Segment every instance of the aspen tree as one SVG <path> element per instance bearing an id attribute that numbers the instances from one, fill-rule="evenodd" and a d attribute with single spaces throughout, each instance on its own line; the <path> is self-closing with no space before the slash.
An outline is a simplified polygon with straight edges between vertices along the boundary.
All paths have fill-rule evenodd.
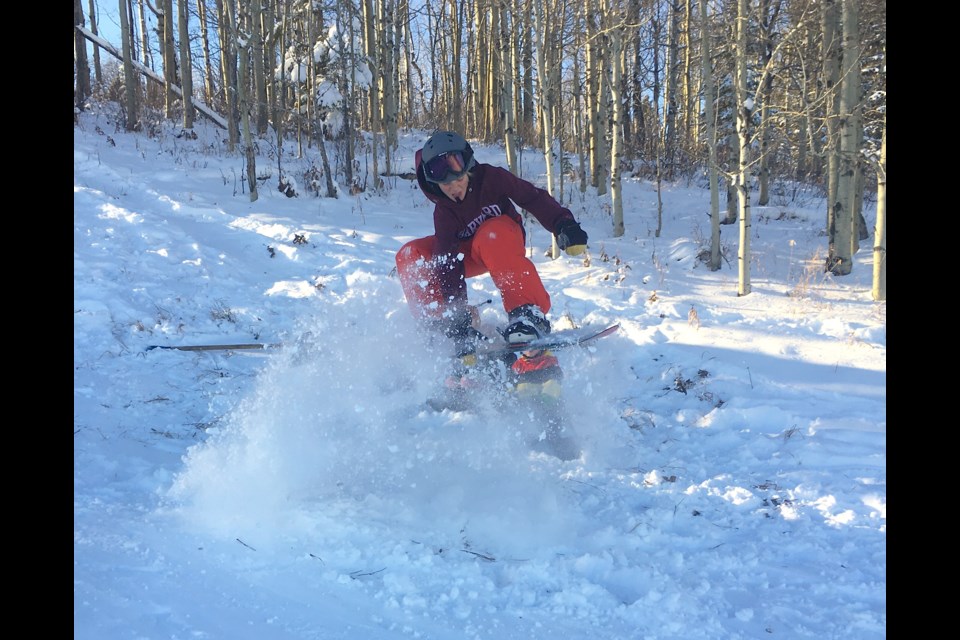
<path id="1" fill-rule="evenodd" d="M 513 16 L 508 5 L 505 0 L 499 0 L 500 5 L 499 44 L 499 51 L 501 75 L 500 82 L 500 113 L 507 166 L 511 172 L 518 175 L 515 122 L 516 122 L 515 102 L 513 92 L 515 80 L 514 72 L 516 67 L 513 57 L 512 36 Z"/>
<path id="2" fill-rule="evenodd" d="M 255 146 L 251 130 L 249 93 L 251 85 L 250 56 L 249 17 L 249 4 L 260 0 L 239 0 L 239 18 L 235 32 L 238 60 L 237 85 L 237 95 L 241 124 L 241 129 L 246 165 L 246 172 L 250 203 L 258 200 Z"/>
<path id="3" fill-rule="evenodd" d="M 623 204 L 621 182 L 621 164 L 623 157 L 623 133 L 622 129 L 623 111 L 623 99 L 621 94 L 623 59 L 623 15 L 618 7 L 614 8 L 610 0 L 606 0 L 606 14 L 608 21 L 608 31 L 611 45 L 609 62 L 610 72 L 611 116 L 612 120 L 610 164 L 610 187 L 613 223 L 612 236 L 621 237 L 624 233 Z"/>
<path id="4" fill-rule="evenodd" d="M 769 202 L 770 164 L 771 110 L 774 73 L 765 73 L 758 89 L 760 110 L 760 125 L 757 133 L 759 150 L 758 167 L 758 190 L 757 205 L 766 206 Z M 759 57 L 758 64 L 760 68 L 766 68 L 771 62 L 775 46 L 774 33 L 783 0 L 759 0 L 759 30 L 758 41 Z"/>
<path id="5" fill-rule="evenodd" d="M 193 87 L 193 79 L 188 24 L 187 0 L 178 0 L 178 29 L 181 72 L 181 81 L 180 85 L 183 108 L 183 130 L 192 130 L 194 122 Z"/>
<path id="6" fill-rule="evenodd" d="M 81 109 L 87 98 L 91 93 L 90 72 L 86 48 L 86 40 L 78 29 L 74 29 L 73 35 L 75 62 L 74 104 L 76 108 Z M 74 0 L 74 21 L 75 27 L 84 27 L 83 9 L 81 0 Z"/>
<path id="7" fill-rule="evenodd" d="M 714 105 L 715 95 L 715 82 L 712 64 L 712 52 L 707 7 L 707 1 L 699 1 L 701 36 L 701 70 L 706 130 L 706 142 L 708 149 L 708 176 L 710 188 L 710 214 L 711 226 L 710 255 L 708 264 L 711 271 L 719 270 L 721 263 L 719 193 L 717 162 L 715 109 Z"/>
<path id="8" fill-rule="evenodd" d="M 206 0 L 197 0 L 197 11 L 199 26 L 199 30 L 204 63 L 204 98 L 206 103 L 212 107 L 219 107 L 216 101 L 216 87 L 211 55 L 209 38 Z"/>
<path id="9" fill-rule="evenodd" d="M 174 35 L 175 27 L 172 0 L 159 0 L 157 10 L 154 14 L 157 16 L 163 64 L 164 90 L 164 107 L 165 117 L 170 120 L 173 116 L 177 95 L 173 87 L 179 84 L 177 70 L 177 64 Z"/>
<path id="10" fill-rule="evenodd" d="M 877 169 L 877 196 L 875 234 L 873 257 L 872 286 L 872 299 L 876 301 L 883 301 L 887 299 L 886 282 L 886 117 L 884 117 L 880 154 Z"/>
<path id="11" fill-rule="evenodd" d="M 836 192 L 831 207 L 833 214 L 833 251 L 829 254 L 827 269 L 835 275 L 849 275 L 853 267 L 853 251 L 855 216 L 856 165 L 858 161 L 857 138 L 857 119 L 854 113 L 859 92 L 859 74 L 853 70 L 859 65 L 857 38 L 857 0 L 842 0 L 842 63 L 838 105 L 839 123 L 839 148 Z"/>
<path id="12" fill-rule="evenodd" d="M 239 141 L 239 136 L 237 96 L 236 21 L 233 0 L 216 0 L 219 20 L 218 29 L 218 35 L 220 43 L 221 73 L 221 83 L 224 89 L 225 108 L 228 133 L 228 151 L 234 152 Z"/>
<path id="13" fill-rule="evenodd" d="M 137 96 L 138 81 L 134 71 L 132 52 L 132 39 L 127 11 L 127 0 L 119 0 L 119 12 L 123 58 L 125 109 L 125 130 L 130 131 L 137 131 L 141 129 L 139 114 L 139 108 Z"/>
<path id="14" fill-rule="evenodd" d="M 750 202 L 751 164 L 749 126 L 754 104 L 748 93 L 747 78 L 749 7 L 749 0 L 737 0 L 736 34 L 737 42 L 735 63 L 736 75 L 735 79 L 737 103 L 736 127 L 739 144 L 739 157 L 736 189 L 737 193 L 740 219 L 740 226 L 738 260 L 738 297 L 751 293 L 750 270 L 749 266 L 750 258 L 751 223 Z"/>
<path id="15" fill-rule="evenodd" d="M 836 250 L 835 241 L 836 228 L 834 207 L 836 203 L 837 177 L 839 170 L 839 148 L 837 130 L 839 115 L 840 58 L 842 54 L 840 43 L 840 14 L 838 0 L 820 0 L 822 41 L 821 45 L 823 96 L 823 121 L 825 129 L 825 139 L 823 150 L 825 156 L 827 213 L 826 224 L 829 245 L 828 249 L 827 268 L 831 268 L 834 254 Z"/>
<path id="16" fill-rule="evenodd" d="M 95 77 L 95 83 L 100 86 L 103 82 L 103 75 L 100 56 L 100 48 L 98 44 L 93 43 L 92 52 Z M 97 23 L 95 0 L 88 0 L 88 17 L 90 26 L 90 30 L 95 36 L 99 34 Z"/>

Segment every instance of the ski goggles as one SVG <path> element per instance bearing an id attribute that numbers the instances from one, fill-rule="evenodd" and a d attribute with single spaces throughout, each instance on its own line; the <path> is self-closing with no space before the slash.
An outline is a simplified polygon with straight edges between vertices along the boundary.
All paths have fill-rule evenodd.
<path id="1" fill-rule="evenodd" d="M 458 179 L 466 173 L 466 165 L 462 151 L 454 151 L 442 153 L 432 158 L 424 163 L 424 171 L 426 179 L 432 182 L 443 184 Z"/>

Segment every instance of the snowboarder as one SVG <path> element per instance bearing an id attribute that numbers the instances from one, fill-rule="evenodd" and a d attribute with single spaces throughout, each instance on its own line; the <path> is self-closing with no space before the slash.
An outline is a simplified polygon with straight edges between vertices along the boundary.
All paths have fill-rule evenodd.
<path id="1" fill-rule="evenodd" d="M 546 191 L 500 167 L 476 162 L 471 146 L 460 134 L 450 131 L 437 131 L 416 154 L 416 173 L 419 187 L 433 204 L 434 235 L 407 241 L 396 254 L 398 275 L 411 312 L 427 327 L 440 330 L 453 340 L 464 354 L 470 353 L 475 341 L 465 279 L 488 273 L 500 292 L 509 323 L 503 334 L 509 343 L 524 342 L 550 334 L 550 324 L 546 316 L 552 302 L 534 265 L 525 255 L 525 229 L 515 204 L 531 213 L 544 228 L 556 235 L 559 247 L 571 255 L 580 255 L 586 249 L 587 235 L 569 209 L 565 208 Z"/>
<path id="2" fill-rule="evenodd" d="M 489 273 L 500 293 L 509 322 L 502 335 L 509 343 L 522 343 L 550 334 L 551 326 L 547 316 L 552 303 L 534 264 L 525 255 L 525 228 L 517 206 L 531 213 L 543 227 L 556 236 L 559 247 L 570 255 L 579 255 L 585 250 L 588 237 L 571 212 L 547 192 L 501 167 L 476 161 L 471 145 L 461 135 L 452 131 L 436 131 L 415 154 L 417 184 L 433 205 L 434 234 L 406 242 L 396 254 L 397 273 L 411 312 L 426 329 L 439 331 L 451 339 L 464 366 L 474 365 L 477 341 L 483 338 L 473 325 L 475 313 L 468 304 L 465 279 Z M 556 358 L 548 351 L 525 353 L 512 366 L 522 383 L 525 377 L 543 382 L 558 381 L 560 373 Z"/>

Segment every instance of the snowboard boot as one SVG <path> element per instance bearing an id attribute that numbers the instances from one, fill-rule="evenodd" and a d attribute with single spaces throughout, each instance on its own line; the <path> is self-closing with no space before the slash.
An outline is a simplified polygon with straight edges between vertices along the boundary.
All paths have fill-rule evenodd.
<path id="1" fill-rule="evenodd" d="M 550 323 L 543 312 L 534 304 L 524 304 L 508 312 L 509 323 L 502 333 L 507 342 L 511 344 L 524 343 L 544 337 L 550 333 L 551 329 Z"/>

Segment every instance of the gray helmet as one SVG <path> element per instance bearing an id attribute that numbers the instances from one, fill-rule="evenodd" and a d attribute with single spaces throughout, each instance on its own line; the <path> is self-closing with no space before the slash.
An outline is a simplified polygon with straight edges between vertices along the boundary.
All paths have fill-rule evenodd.
<path id="1" fill-rule="evenodd" d="M 436 131 L 427 141 L 422 150 L 421 160 L 425 170 L 425 176 L 428 181 L 439 183 L 445 183 L 457 179 L 476 165 L 471 146 L 460 134 L 452 131 Z M 438 163 L 431 164 L 431 160 L 445 154 L 452 154 L 457 152 L 461 154 L 463 168 L 459 171 L 452 166 L 446 167 L 442 160 Z M 431 171 L 431 167 L 436 167 L 436 172 Z"/>

